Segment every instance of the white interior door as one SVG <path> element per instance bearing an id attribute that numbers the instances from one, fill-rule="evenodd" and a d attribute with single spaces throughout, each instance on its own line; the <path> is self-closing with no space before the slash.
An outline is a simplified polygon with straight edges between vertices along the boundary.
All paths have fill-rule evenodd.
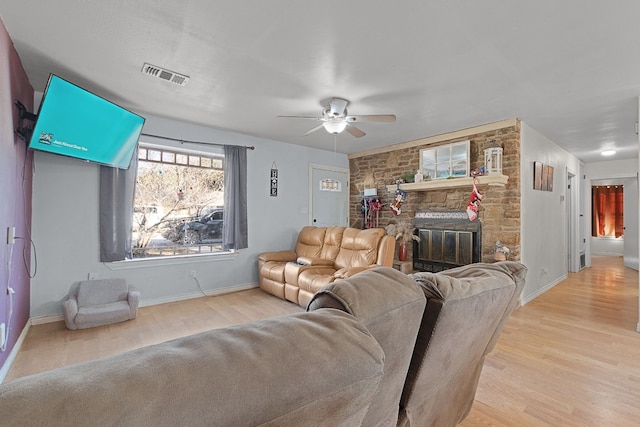
<path id="1" fill-rule="evenodd" d="M 574 174 L 567 172 L 567 189 L 565 202 L 567 207 L 567 217 L 568 221 L 567 228 L 568 272 L 575 272 L 579 271 L 579 255 L 577 249 L 577 219 L 576 196 L 577 192 L 575 183 L 576 179 Z"/>
<path id="2" fill-rule="evenodd" d="M 310 224 L 323 227 L 328 226 L 348 226 L 349 220 L 349 170 L 327 166 L 315 165 L 310 165 L 310 191 L 311 195 L 310 202 Z"/>
<path id="3" fill-rule="evenodd" d="M 625 266 L 637 270 L 639 266 L 638 217 L 638 177 L 628 179 L 624 181 L 623 197 L 624 209 L 623 207 L 624 223 L 624 242 L 623 257 Z"/>

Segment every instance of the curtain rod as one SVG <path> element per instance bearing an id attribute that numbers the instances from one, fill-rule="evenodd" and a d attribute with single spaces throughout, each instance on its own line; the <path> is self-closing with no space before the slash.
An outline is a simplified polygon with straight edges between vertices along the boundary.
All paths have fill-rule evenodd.
<path id="1" fill-rule="evenodd" d="M 182 143 L 186 143 L 197 144 L 217 146 L 223 147 L 228 144 L 211 143 L 207 142 L 195 141 L 185 140 L 176 138 L 168 137 L 157 135 L 142 133 L 141 132 L 141 136 L 144 136 L 157 138 L 174 141 Z M 245 148 L 251 150 L 255 150 L 255 146 L 245 146 Z"/>

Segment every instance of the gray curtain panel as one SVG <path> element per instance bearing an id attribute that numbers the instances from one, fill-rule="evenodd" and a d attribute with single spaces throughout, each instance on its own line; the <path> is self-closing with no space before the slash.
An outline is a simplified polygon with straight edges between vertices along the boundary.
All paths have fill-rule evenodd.
<path id="1" fill-rule="evenodd" d="M 131 258 L 132 250 L 131 236 L 135 187 L 138 163 L 136 149 L 128 169 L 119 169 L 100 165 L 99 217 L 100 249 L 100 262 L 106 262 L 120 261 L 126 258 Z"/>
<path id="2" fill-rule="evenodd" d="M 247 162 L 246 147 L 242 146 L 226 145 L 224 147 L 225 162 L 224 179 L 224 212 L 223 235 L 223 249 L 227 250 L 238 249 L 243 249 L 248 247 L 247 202 Z"/>

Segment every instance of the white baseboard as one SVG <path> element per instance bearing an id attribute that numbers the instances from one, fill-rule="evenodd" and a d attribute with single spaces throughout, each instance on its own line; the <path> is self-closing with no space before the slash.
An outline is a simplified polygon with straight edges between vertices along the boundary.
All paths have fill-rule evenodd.
<path id="1" fill-rule="evenodd" d="M 23 344 L 31 324 L 28 320 L 27 322 L 11 351 L 8 357 L 0 370 L 0 383 L 3 383 L 5 378 L 9 371 L 20 349 Z"/>
<path id="2" fill-rule="evenodd" d="M 212 296 L 221 295 L 255 288 L 260 285 L 256 283 L 251 284 L 237 285 L 223 288 L 205 291 L 205 295 L 200 292 L 193 292 L 176 296 L 166 297 L 144 300 L 140 301 L 139 307 L 145 307 L 197 298 L 205 296 Z M 32 325 L 38 325 L 48 323 L 56 322 L 65 320 L 61 312 L 57 314 L 33 317 L 30 320 Z"/>
<path id="3" fill-rule="evenodd" d="M 259 286 L 256 282 L 255 284 L 246 284 L 205 291 L 205 295 L 201 292 L 193 292 L 186 294 L 168 297 L 158 298 L 140 301 L 140 307 L 144 307 L 179 301 L 197 298 L 205 296 L 213 296 L 226 294 L 255 288 Z"/>
<path id="4" fill-rule="evenodd" d="M 555 286 L 559 283 L 567 279 L 569 275 L 565 274 L 564 275 L 552 282 L 548 284 L 534 293 L 527 296 L 521 297 L 520 301 L 522 306 L 530 302 L 536 298 L 549 290 Z"/>

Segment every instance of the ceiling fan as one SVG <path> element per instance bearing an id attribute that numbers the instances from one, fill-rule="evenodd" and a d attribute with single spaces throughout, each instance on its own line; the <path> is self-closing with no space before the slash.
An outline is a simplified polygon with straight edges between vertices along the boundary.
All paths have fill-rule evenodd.
<path id="1" fill-rule="evenodd" d="M 304 136 L 323 128 L 328 132 L 335 135 L 339 134 L 345 130 L 353 136 L 357 138 L 363 137 L 366 133 L 353 124 L 359 122 L 395 122 L 397 116 L 388 114 L 384 115 L 349 115 L 346 108 L 350 101 L 340 98 L 332 98 L 328 106 L 323 109 L 322 113 L 322 117 L 302 116 L 279 116 L 277 117 L 309 119 L 323 122 L 305 133 Z"/>

